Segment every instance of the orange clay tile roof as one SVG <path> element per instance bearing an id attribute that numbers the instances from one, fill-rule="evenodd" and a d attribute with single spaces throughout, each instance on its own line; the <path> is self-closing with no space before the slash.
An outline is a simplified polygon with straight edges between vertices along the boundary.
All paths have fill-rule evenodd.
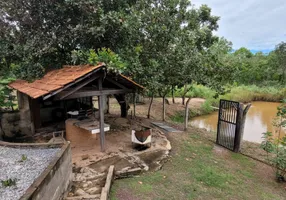
<path id="1" fill-rule="evenodd" d="M 87 65 L 77 66 L 64 66 L 63 68 L 55 70 L 49 72 L 42 78 L 31 83 L 28 82 L 23 80 L 17 80 L 9 84 L 10 87 L 19 91 L 26 94 L 34 99 L 50 93 L 54 91 L 62 88 L 68 84 L 82 77 L 83 76 L 88 74 L 96 69 L 106 66 L 104 64 L 100 64 L 96 66 Z"/>
<path id="2" fill-rule="evenodd" d="M 23 80 L 17 80 L 9 84 L 10 87 L 28 95 L 28 96 L 35 99 L 48 94 L 57 90 L 61 89 L 65 86 L 90 73 L 97 69 L 102 68 L 100 67 L 105 67 L 105 63 L 103 63 L 96 66 L 87 65 L 73 66 L 64 66 L 63 68 L 55 70 L 49 72 L 42 78 L 31 83 L 28 82 Z M 143 89 L 143 87 L 130 79 L 120 74 L 120 76 L 126 80 L 134 85 Z"/>

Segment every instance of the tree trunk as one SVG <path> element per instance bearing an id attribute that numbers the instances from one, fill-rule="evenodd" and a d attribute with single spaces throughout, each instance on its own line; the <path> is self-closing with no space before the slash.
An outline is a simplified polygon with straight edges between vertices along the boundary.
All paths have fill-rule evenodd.
<path id="1" fill-rule="evenodd" d="M 166 111 L 165 98 L 166 95 L 164 95 L 162 99 L 163 101 L 163 109 L 162 116 L 162 120 L 165 121 L 165 119 L 166 115 L 165 117 Z"/>
<path id="2" fill-rule="evenodd" d="M 191 99 L 192 98 L 189 98 L 186 103 L 185 110 L 185 115 L 184 126 L 184 130 L 185 132 L 188 128 L 188 121 L 189 114 L 189 110 L 188 106 L 189 108 L 189 103 Z"/>
<path id="3" fill-rule="evenodd" d="M 182 99 L 182 105 L 185 105 L 185 96 L 183 94 Z"/>
<path id="4" fill-rule="evenodd" d="M 121 110 L 121 116 L 122 118 L 126 118 L 128 113 L 128 110 L 130 107 L 126 101 L 125 96 L 125 94 L 120 94 L 118 95 L 114 95 L 114 96 L 117 100 L 120 106 Z"/>
<path id="5" fill-rule="evenodd" d="M 246 116 L 251 106 L 251 103 L 247 104 L 243 109 L 243 111 L 241 123 L 241 127 L 240 132 L 241 138 L 243 138 L 245 123 L 246 119 Z"/>
<path id="6" fill-rule="evenodd" d="M 251 104 L 248 104 L 245 108 L 243 104 L 240 104 L 239 112 L 238 113 L 238 118 L 237 129 L 234 141 L 234 152 L 238 153 L 240 151 L 242 138 L 243 138 L 244 129 L 246 117 L 246 115 L 248 111 L 251 106 Z"/>
<path id="7" fill-rule="evenodd" d="M 174 91 L 174 86 L 172 86 L 172 103 L 175 104 Z"/>
<path id="8" fill-rule="evenodd" d="M 147 118 L 150 119 L 150 114 L 151 110 L 154 97 L 153 93 L 151 99 L 148 110 Z"/>

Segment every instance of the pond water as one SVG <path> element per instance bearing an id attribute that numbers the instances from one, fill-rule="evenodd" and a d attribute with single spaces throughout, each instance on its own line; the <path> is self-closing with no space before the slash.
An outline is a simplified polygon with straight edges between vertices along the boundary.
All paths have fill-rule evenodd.
<path id="1" fill-rule="evenodd" d="M 244 140 L 252 142 L 261 143 L 262 141 L 262 133 L 269 131 L 273 133 L 274 137 L 278 137 L 278 133 L 273 125 L 273 120 L 276 116 L 277 108 L 281 103 L 265 102 L 252 102 L 252 105 L 247 115 L 246 120 L 244 132 L 243 139 Z M 196 117 L 191 120 L 191 125 L 196 127 L 208 129 L 206 130 L 211 131 L 217 131 L 218 112 L 214 112 L 214 113 L 207 115 Z M 284 129 L 283 135 L 286 133 Z"/>

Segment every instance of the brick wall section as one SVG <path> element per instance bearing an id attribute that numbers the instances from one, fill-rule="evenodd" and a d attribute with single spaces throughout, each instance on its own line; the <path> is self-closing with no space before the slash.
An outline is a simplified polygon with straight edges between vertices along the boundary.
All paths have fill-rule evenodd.
<path id="1" fill-rule="evenodd" d="M 35 181 L 28 189 L 24 195 L 19 200 L 59 200 L 64 198 L 64 195 L 67 190 L 72 179 L 72 167 L 71 152 L 70 143 L 66 143 L 57 154 L 56 158 L 52 161 L 46 169 Z"/>

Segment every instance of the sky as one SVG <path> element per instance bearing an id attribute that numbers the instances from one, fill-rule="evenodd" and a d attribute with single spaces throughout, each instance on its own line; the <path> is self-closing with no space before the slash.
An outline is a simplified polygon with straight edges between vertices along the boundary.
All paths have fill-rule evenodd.
<path id="1" fill-rule="evenodd" d="M 249 49 L 253 52 L 262 51 L 266 53 L 274 49 L 276 44 L 280 43 L 282 41 L 286 41 L 286 0 L 190 0 L 197 8 L 202 4 L 206 4 L 213 9 L 212 10 L 213 15 L 220 16 L 219 28 L 216 34 L 225 38 L 233 43 L 233 49 L 238 49 L 241 47 L 245 47 Z"/>

